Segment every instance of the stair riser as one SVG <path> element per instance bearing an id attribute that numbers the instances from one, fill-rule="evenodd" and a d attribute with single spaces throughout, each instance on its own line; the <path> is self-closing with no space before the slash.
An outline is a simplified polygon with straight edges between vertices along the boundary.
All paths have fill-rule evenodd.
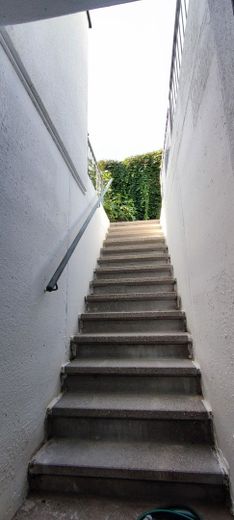
<path id="1" fill-rule="evenodd" d="M 161 237 L 165 238 L 164 234 L 160 228 L 153 230 L 149 230 L 127 231 L 109 232 L 106 236 L 105 240 L 119 239 L 123 239 L 128 240 L 129 238 L 132 239 L 137 238 L 135 239 L 142 238 L 154 238 Z"/>
<path id="2" fill-rule="evenodd" d="M 201 393 L 200 380 L 199 376 L 137 376 L 131 375 L 127 376 L 117 375 L 102 375 L 80 375 L 68 375 L 64 380 L 64 387 L 66 390 L 80 392 L 89 392 L 93 393 L 98 392 L 111 393 L 116 392 L 122 392 L 126 394 L 132 393 L 137 395 L 141 392 L 150 394 L 154 393 L 161 394 L 176 394 L 195 395 Z"/>
<path id="3" fill-rule="evenodd" d="M 172 276 L 172 268 L 170 264 L 162 266 L 158 266 L 153 270 L 143 269 L 138 271 L 136 269 L 124 271 L 120 270 L 112 271 L 108 272 L 107 270 L 99 268 L 100 269 L 96 270 L 94 280 L 103 280 L 112 279 L 117 280 L 122 277 L 131 278 L 136 278 L 136 277 L 140 280 L 145 277 L 154 279 L 156 278 L 158 279 Z"/>
<path id="4" fill-rule="evenodd" d="M 150 300 L 123 300 L 105 301 L 91 302 L 87 302 L 86 307 L 87 312 L 103 312 L 107 311 L 114 312 L 127 311 L 129 312 L 139 311 L 170 310 L 175 310 L 178 308 L 176 298 L 172 299 Z"/>
<path id="5" fill-rule="evenodd" d="M 100 471 L 97 477 L 71 476 L 51 474 L 31 475 L 29 473 L 31 491 L 47 491 L 63 493 L 74 493 L 80 495 L 89 495 L 106 496 L 120 498 L 128 498 L 132 500 L 133 498 L 155 501 L 155 497 L 160 497 L 160 500 L 172 505 L 184 502 L 186 496 L 186 504 L 193 500 L 197 500 L 212 503 L 225 503 L 227 498 L 227 490 L 225 486 L 221 485 L 203 484 L 180 482 L 160 482 L 156 480 L 147 480 L 133 479 L 106 477 L 105 473 L 101 479 Z"/>
<path id="6" fill-rule="evenodd" d="M 110 256 L 114 256 L 118 255 L 122 257 L 124 255 L 128 256 L 131 254 L 147 254 L 145 253 L 154 254 L 152 253 L 159 254 L 168 254 L 168 249 L 165 243 L 166 242 L 161 241 L 157 244 L 152 246 L 148 245 L 144 247 L 140 246 L 134 246 L 128 245 L 120 247 L 121 246 L 106 247 L 101 249 L 100 254 L 100 258 L 107 258 Z"/>
<path id="7" fill-rule="evenodd" d="M 124 238 L 116 239 L 106 239 L 103 244 L 103 247 L 106 248 L 116 246 L 128 246 L 130 245 L 135 246 L 140 245 L 142 246 L 147 245 L 151 245 L 151 247 L 154 247 L 161 243 L 161 244 L 165 244 L 165 240 L 162 235 L 154 238 L 149 237 L 141 238 L 130 238 L 122 239 Z"/>
<path id="8" fill-rule="evenodd" d="M 90 284 L 91 291 L 95 294 L 132 294 L 137 292 L 140 293 L 145 293 L 149 294 L 161 292 L 170 292 L 174 290 L 174 280 L 172 280 L 168 283 L 163 283 L 163 280 L 156 284 L 151 283 L 147 283 L 147 284 L 142 281 L 137 284 L 136 283 L 132 285 L 125 283 L 113 283 L 115 284 L 109 283 L 108 285 Z"/>
<path id="9" fill-rule="evenodd" d="M 79 324 L 80 328 L 80 332 L 85 333 L 104 333 L 141 332 L 171 332 L 186 331 L 185 319 L 134 319 L 130 320 L 114 320 L 110 319 L 94 320 L 80 320 Z"/>
<path id="10" fill-rule="evenodd" d="M 128 224 L 128 226 L 109 226 L 108 231 L 109 235 L 111 233 L 118 233 L 119 231 L 124 233 L 129 230 L 135 232 L 136 232 L 139 230 L 146 230 L 144 229 L 151 231 L 159 229 L 162 230 L 162 227 L 160 223 L 158 222 L 154 224 L 146 224 L 148 223 L 142 224 L 137 226 L 133 224 Z"/>
<path id="11" fill-rule="evenodd" d="M 100 344 L 94 345 L 88 344 L 72 345 L 72 351 L 74 356 L 83 359 L 93 359 L 91 358 L 100 359 L 133 359 L 137 358 L 142 359 L 159 359 L 168 358 L 185 359 L 189 357 L 189 348 L 188 344 L 156 345 L 144 344 L 140 345 L 118 344 L 117 343 L 111 344 Z"/>
<path id="12" fill-rule="evenodd" d="M 192 420 L 188 419 L 184 420 L 178 419 L 166 420 L 168 419 L 149 419 L 117 418 L 89 417 L 85 416 L 85 412 L 81 413 L 80 417 L 64 416 L 48 416 L 48 427 L 49 437 L 76 437 L 80 439 L 91 440 L 96 441 L 97 439 L 119 441 L 125 440 L 140 441 L 172 442 L 177 443 L 185 442 L 200 443 L 213 443 L 211 423 L 209 420 Z"/>
<path id="13" fill-rule="evenodd" d="M 129 240 L 127 239 L 137 238 L 135 239 L 142 238 L 147 238 L 164 237 L 164 234 L 161 229 L 157 228 L 159 229 L 153 230 L 132 231 L 130 232 L 109 232 L 107 236 L 106 235 L 106 240 L 120 239 Z"/>

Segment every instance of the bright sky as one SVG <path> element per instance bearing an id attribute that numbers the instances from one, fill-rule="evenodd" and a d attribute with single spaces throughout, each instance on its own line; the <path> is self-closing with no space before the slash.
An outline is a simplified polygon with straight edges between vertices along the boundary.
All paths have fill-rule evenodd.
<path id="1" fill-rule="evenodd" d="M 93 28 L 89 32 L 89 134 L 97 159 L 122 159 L 129 156 L 156 150 L 162 147 L 165 125 L 168 95 L 169 74 L 171 57 L 175 7 L 175 0 L 141 0 L 132 3 L 91 11 L 91 16 Z"/>

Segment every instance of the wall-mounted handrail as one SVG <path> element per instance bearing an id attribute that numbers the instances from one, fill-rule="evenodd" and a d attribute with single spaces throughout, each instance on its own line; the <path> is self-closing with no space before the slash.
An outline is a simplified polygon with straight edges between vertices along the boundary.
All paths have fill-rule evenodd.
<path id="1" fill-rule="evenodd" d="M 104 197 L 110 186 L 112 182 L 111 178 L 99 196 L 97 201 L 92 209 L 75 238 L 67 251 L 59 265 L 46 287 L 45 291 L 49 292 L 56 291 L 58 287 L 57 283 L 68 262 L 79 242 L 96 211 L 102 202 Z"/>

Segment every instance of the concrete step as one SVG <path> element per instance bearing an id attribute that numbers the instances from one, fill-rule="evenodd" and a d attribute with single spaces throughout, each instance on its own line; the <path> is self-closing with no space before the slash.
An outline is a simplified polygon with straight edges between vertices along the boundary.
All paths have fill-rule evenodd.
<path id="1" fill-rule="evenodd" d="M 122 255 L 109 255 L 103 256 L 98 259 L 98 265 L 101 267 L 119 267 L 123 268 L 132 266 L 137 265 L 144 267 L 149 265 L 156 266 L 159 264 L 166 264 L 170 263 L 170 258 L 167 253 L 163 253 L 159 254 L 155 253 L 148 254 Z"/>
<path id="2" fill-rule="evenodd" d="M 117 225 L 117 223 L 114 227 L 111 223 L 108 229 L 108 232 L 116 232 L 121 231 L 125 232 L 130 231 L 135 231 L 145 229 L 156 229 L 160 228 L 161 230 L 161 226 L 160 222 L 157 222 L 151 223 L 148 221 L 144 221 L 146 222 L 135 224 L 137 223 L 130 223 L 127 225 Z"/>
<path id="3" fill-rule="evenodd" d="M 144 359 L 150 358 L 153 359 L 159 359 L 172 357 L 175 358 L 187 358 L 190 356 L 192 341 L 191 336 L 187 333 L 160 334 L 150 333 L 144 334 L 140 333 L 136 334 L 129 334 L 80 334 L 73 337 L 71 341 L 71 351 L 74 358 L 78 356 L 81 359 L 90 359 L 97 358 L 101 360 L 108 359 L 114 359 L 118 358 L 122 360 L 135 358 Z"/>
<path id="4" fill-rule="evenodd" d="M 200 376 L 200 369 L 191 359 L 163 358 L 165 359 L 145 358 L 136 358 L 138 357 L 129 359 L 111 358 L 105 360 L 98 358 L 73 360 L 64 365 L 62 370 L 62 374 L 67 375 L 75 374 L 76 375 L 80 374 L 84 375 L 97 374 L 102 374 L 106 375 L 110 374 L 131 375 L 144 375 L 175 376 Z"/>
<path id="5" fill-rule="evenodd" d="M 153 293 L 117 294 L 94 294 L 86 297 L 86 312 L 117 311 L 121 311 L 166 310 L 178 309 L 178 304 L 176 292 L 160 292 L 157 294 Z"/>
<path id="6" fill-rule="evenodd" d="M 160 361 L 153 359 L 148 359 L 148 362 L 141 360 L 132 359 L 127 361 L 113 358 L 102 362 L 98 359 L 90 360 L 77 360 L 64 367 L 63 374 L 63 382 L 65 390 L 83 392 L 93 395 L 98 393 L 115 394 L 125 394 L 126 397 L 133 394 L 135 399 L 141 399 L 141 394 L 147 394 L 150 399 L 154 399 L 158 394 L 162 395 L 173 394 L 201 394 L 200 377 L 200 369 L 189 360 L 171 360 L 165 359 Z"/>
<path id="7" fill-rule="evenodd" d="M 49 432 L 49 437 L 78 437 L 82 439 L 89 439 L 141 441 L 172 442 L 213 443 L 212 424 L 210 415 L 199 397 L 179 395 L 172 397 L 167 395 L 153 396 L 146 393 L 136 397 L 130 394 L 124 395 L 120 393 L 106 394 L 75 393 L 67 392 L 61 398 L 48 412 L 47 420 Z"/>
<path id="8" fill-rule="evenodd" d="M 157 235 L 159 236 L 151 237 L 144 236 L 137 238 L 138 237 L 114 238 L 107 238 L 103 243 L 103 247 L 107 248 L 108 247 L 119 246 L 132 245 L 136 246 L 141 245 L 150 245 L 156 247 L 159 243 L 165 244 L 165 240 L 164 235 Z"/>
<path id="9" fill-rule="evenodd" d="M 79 323 L 80 331 L 83 333 L 125 332 L 170 332 L 185 331 L 186 329 L 185 312 L 178 310 L 166 311 L 154 311 L 118 312 L 85 313 L 80 316 Z"/>
<path id="10" fill-rule="evenodd" d="M 121 230 L 109 231 L 106 236 L 106 239 L 121 239 L 136 238 L 149 237 L 155 238 L 153 237 L 163 236 L 164 238 L 164 234 L 160 227 L 155 228 L 147 229 L 146 228 L 139 230 Z"/>
<path id="11" fill-rule="evenodd" d="M 61 493 L 36 492 L 30 493 L 21 509 L 18 512 L 14 520 L 74 520 L 103 519 L 103 511 L 105 511 L 105 520 L 136 520 L 140 514 L 144 511 L 161 507 L 167 502 L 168 505 L 173 505 L 176 501 L 173 494 L 171 503 L 168 499 L 161 501 L 160 492 L 157 499 L 155 493 L 152 501 L 148 499 L 144 501 L 138 499 L 138 495 L 133 493 L 129 500 L 100 496 L 101 489 L 96 488 L 96 491 L 99 496 L 83 496 Z M 203 503 L 189 499 L 189 506 L 205 520 L 233 520 L 229 505 L 213 503 Z M 106 489 L 106 493 L 108 490 L 108 485 Z"/>
<path id="12" fill-rule="evenodd" d="M 127 244 L 123 246 L 108 246 L 101 249 L 100 254 L 100 258 L 107 258 L 110 256 L 122 256 L 134 254 L 148 254 L 146 253 L 155 254 L 161 254 L 163 253 L 168 254 L 168 249 L 164 240 L 159 240 L 156 245 L 154 244 L 137 245 Z"/>
<path id="13" fill-rule="evenodd" d="M 129 221 L 124 221 L 114 222 L 110 223 L 109 229 L 123 228 L 127 228 L 128 227 L 133 228 L 149 226 L 161 225 L 160 220 L 158 219 L 147 220 Z"/>
<path id="14" fill-rule="evenodd" d="M 97 268 L 94 272 L 94 279 L 112 279 L 124 277 L 129 278 L 134 278 L 138 277 L 138 281 L 142 278 L 149 277 L 155 278 L 172 276 L 173 270 L 171 264 L 166 263 L 164 264 L 151 265 L 143 266 L 135 265 L 124 267 L 120 266 L 116 267 L 104 267 L 102 266 Z"/>
<path id="15" fill-rule="evenodd" d="M 122 225 L 118 225 L 114 226 L 110 225 L 108 229 L 108 232 L 114 232 L 117 230 L 124 231 L 128 230 L 132 231 L 142 229 L 150 229 L 161 228 L 161 224 L 159 222 L 155 223 L 150 223 L 146 221 L 144 223 L 140 224 L 133 224 L 129 223 L 129 224 L 124 226 Z"/>
<path id="16" fill-rule="evenodd" d="M 176 492 L 177 501 L 193 496 L 193 498 L 210 498 L 215 493 L 215 500 L 223 500 L 226 495 L 226 476 L 220 466 L 212 447 L 198 444 L 193 445 L 184 443 L 179 444 L 150 442 L 133 442 L 97 440 L 88 440 L 73 438 L 52 438 L 39 451 L 31 462 L 29 469 L 30 484 L 32 489 L 48 489 L 70 491 L 82 493 L 85 489 L 89 494 L 100 492 L 105 495 L 107 490 L 113 495 L 123 493 L 123 486 L 125 495 L 139 496 L 154 494 L 157 490 L 161 497 L 165 497 L 172 492 L 170 498 L 174 497 Z M 133 493 L 134 488 L 139 491 L 139 495 Z M 129 485 L 129 481 L 133 481 L 133 486 Z M 104 487 L 108 481 L 108 488 Z"/>
<path id="17" fill-rule="evenodd" d="M 90 284 L 90 288 L 91 292 L 101 294 L 122 294 L 120 293 L 129 294 L 136 293 L 136 291 L 139 293 L 166 292 L 173 292 L 175 285 L 175 281 L 172 276 L 168 277 L 153 278 L 144 276 L 139 280 L 137 277 L 133 278 L 122 277 L 109 279 L 97 279 L 93 280 Z"/>

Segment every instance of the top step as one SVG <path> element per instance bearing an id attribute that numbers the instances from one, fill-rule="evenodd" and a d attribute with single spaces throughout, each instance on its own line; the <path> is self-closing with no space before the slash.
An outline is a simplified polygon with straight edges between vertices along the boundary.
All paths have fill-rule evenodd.
<path id="1" fill-rule="evenodd" d="M 110 223 L 110 228 L 121 227 L 134 226 L 148 225 L 150 226 L 151 224 L 156 225 L 160 225 L 160 220 L 140 220 L 136 221 L 122 221 Z"/>
<path id="2" fill-rule="evenodd" d="M 149 226 L 141 226 L 121 227 L 109 228 L 108 230 L 108 234 L 115 234 L 119 233 L 124 234 L 131 233 L 129 234 L 136 233 L 142 233 L 146 232 L 147 233 L 151 233 L 156 232 L 154 233 L 161 232 L 162 232 L 162 227 L 159 225 L 153 225 Z"/>

